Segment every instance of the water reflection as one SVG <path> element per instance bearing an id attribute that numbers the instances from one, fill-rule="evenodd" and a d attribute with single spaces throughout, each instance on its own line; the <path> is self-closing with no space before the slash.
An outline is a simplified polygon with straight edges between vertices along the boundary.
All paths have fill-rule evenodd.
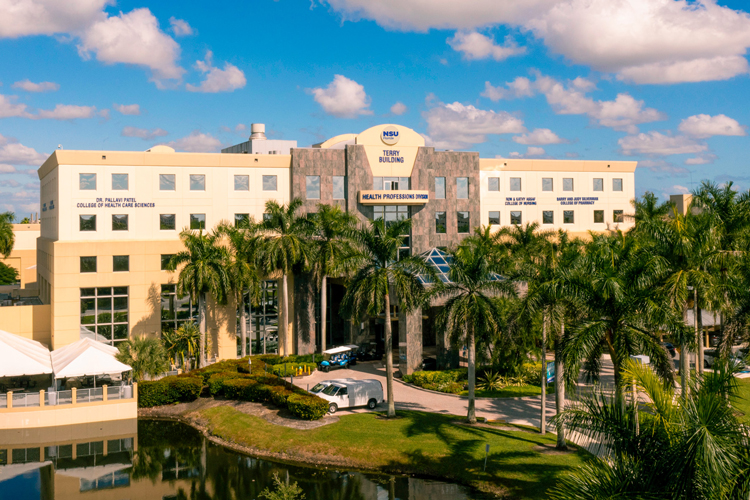
<path id="1" fill-rule="evenodd" d="M 230 451 L 206 441 L 199 432 L 183 424 L 164 421 L 143 420 L 29 431 L 0 431 L 0 497 L 15 500 L 43 500 L 105 499 L 220 500 L 255 499 L 264 488 L 273 486 L 273 476 L 276 472 L 282 479 L 299 483 L 307 500 L 392 500 L 461 499 L 478 498 L 459 485 L 413 478 L 365 474 L 323 468 L 319 469 L 292 466 L 254 458 Z"/>

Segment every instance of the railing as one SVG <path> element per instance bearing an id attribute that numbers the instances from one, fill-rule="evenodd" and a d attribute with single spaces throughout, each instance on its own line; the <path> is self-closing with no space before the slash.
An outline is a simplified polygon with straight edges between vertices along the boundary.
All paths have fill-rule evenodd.
<path id="1" fill-rule="evenodd" d="M 60 391 L 47 393 L 45 399 L 45 403 L 49 402 L 49 405 L 54 406 L 67 405 L 73 403 L 73 393 L 71 389 L 67 391 Z"/>
<path id="2" fill-rule="evenodd" d="M 103 401 L 103 388 L 80 389 L 77 390 L 76 403 L 87 403 L 99 401 Z"/>
<path id="3" fill-rule="evenodd" d="M 132 399 L 132 386 L 116 386 L 114 387 L 107 387 L 107 396 L 108 400 L 127 399 Z"/>
<path id="4" fill-rule="evenodd" d="M 7 395 L 5 394 L 0 394 L 0 408 L 7 408 Z"/>
<path id="5" fill-rule="evenodd" d="M 12 397 L 12 408 L 29 407 L 36 407 L 40 406 L 40 400 L 39 393 L 15 393 Z"/>
<path id="6" fill-rule="evenodd" d="M 127 385 L 123 386 L 108 386 L 86 389 L 77 389 L 62 391 L 49 391 L 14 393 L 0 393 L 0 410 L 9 410 L 15 408 L 21 408 L 59 406 L 104 402 L 112 400 L 130 400 L 134 398 L 135 392 L 134 385 Z"/>

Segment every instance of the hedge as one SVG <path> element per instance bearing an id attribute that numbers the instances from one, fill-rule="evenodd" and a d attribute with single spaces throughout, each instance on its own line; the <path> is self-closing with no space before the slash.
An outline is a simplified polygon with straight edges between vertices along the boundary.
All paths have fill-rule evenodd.
<path id="1" fill-rule="evenodd" d="M 139 407 L 148 407 L 185 402 L 194 401 L 199 397 L 203 387 L 203 381 L 200 377 L 180 376 L 169 376 L 156 381 L 142 381 L 138 387 L 138 401 Z"/>
<path id="2" fill-rule="evenodd" d="M 310 373 L 316 370 L 317 365 L 311 362 L 288 362 L 274 365 L 270 366 L 270 371 L 274 374 L 278 376 L 283 377 L 292 375 L 296 375 L 298 369 L 303 369 L 307 368 Z"/>
<path id="3" fill-rule="evenodd" d="M 228 379 L 223 381 L 223 391 L 226 399 L 251 401 L 253 400 L 252 396 L 253 388 L 259 384 L 255 379 L 248 379 L 237 378 L 233 379 Z"/>
<path id="4" fill-rule="evenodd" d="M 292 394 L 287 400 L 287 406 L 290 412 L 299 418 L 307 420 L 317 420 L 325 416 L 329 408 L 329 403 L 318 396 L 299 394 Z"/>
<path id="5" fill-rule="evenodd" d="M 247 378 L 252 375 L 236 372 L 219 372 L 211 375 L 208 380 L 208 384 L 209 390 L 212 396 L 223 395 L 224 393 L 224 382 L 229 379 Z"/>

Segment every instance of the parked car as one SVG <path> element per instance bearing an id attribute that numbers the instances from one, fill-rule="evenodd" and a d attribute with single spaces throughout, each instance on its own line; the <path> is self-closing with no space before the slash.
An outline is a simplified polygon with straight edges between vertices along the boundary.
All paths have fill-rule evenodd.
<path id="1" fill-rule="evenodd" d="M 346 380 L 333 382 L 316 395 L 329 402 L 329 412 L 334 413 L 340 408 L 348 408 L 362 406 L 366 406 L 370 409 L 375 409 L 378 404 L 384 402 L 383 389 L 381 382 L 374 379 L 365 379 L 361 380 Z"/>
<path id="2" fill-rule="evenodd" d="M 673 344 L 672 344 L 668 342 L 661 342 L 661 344 L 667 351 L 673 359 L 676 355 L 676 350 Z"/>
<path id="3" fill-rule="evenodd" d="M 356 364 L 356 353 L 358 349 L 358 346 L 340 346 L 325 351 L 322 353 L 328 357 L 318 364 L 318 369 L 324 372 L 328 372 L 332 369 L 347 368 L 351 365 Z"/>
<path id="4" fill-rule="evenodd" d="M 719 356 L 719 351 L 714 349 L 709 349 L 704 351 L 704 368 L 712 368 L 716 360 Z M 745 363 L 743 355 L 739 352 L 734 352 L 729 355 L 730 360 L 735 367 L 741 368 L 745 368 Z"/>

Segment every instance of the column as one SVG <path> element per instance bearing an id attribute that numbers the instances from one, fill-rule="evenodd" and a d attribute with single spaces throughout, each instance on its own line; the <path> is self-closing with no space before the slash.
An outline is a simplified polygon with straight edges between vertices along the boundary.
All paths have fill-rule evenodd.
<path id="1" fill-rule="evenodd" d="M 410 375 L 415 371 L 420 369 L 422 361 L 422 310 L 419 308 L 410 313 L 399 312 L 399 368 L 402 374 Z"/>
<path id="2" fill-rule="evenodd" d="M 302 355 L 311 354 L 315 351 L 316 345 L 316 318 L 315 314 L 316 296 L 316 285 L 310 273 L 299 274 L 294 276 L 293 284 L 290 291 L 293 295 L 294 299 L 290 304 L 290 314 L 293 319 L 293 327 L 291 332 L 294 337 L 294 348 L 296 353 Z"/>

